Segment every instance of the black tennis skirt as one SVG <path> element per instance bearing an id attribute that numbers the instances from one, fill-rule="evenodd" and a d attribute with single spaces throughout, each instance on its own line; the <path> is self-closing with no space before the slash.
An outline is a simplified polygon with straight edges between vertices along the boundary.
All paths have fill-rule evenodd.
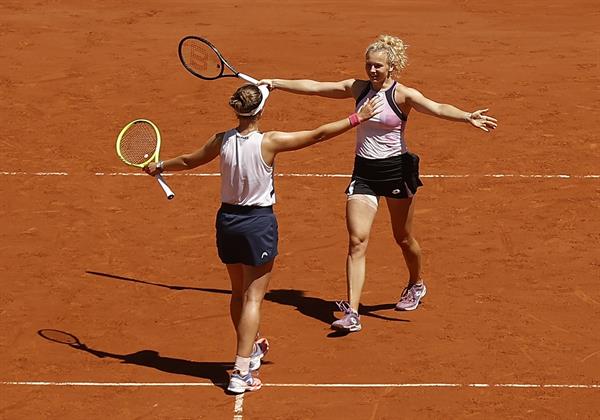
<path id="1" fill-rule="evenodd" d="M 419 176 L 419 156 L 413 153 L 408 152 L 397 156 L 381 159 L 369 159 L 358 156 L 355 157 L 354 168 L 350 184 L 346 190 L 347 195 L 362 194 L 394 198 L 408 198 L 415 195 L 418 188 L 423 185 Z"/>

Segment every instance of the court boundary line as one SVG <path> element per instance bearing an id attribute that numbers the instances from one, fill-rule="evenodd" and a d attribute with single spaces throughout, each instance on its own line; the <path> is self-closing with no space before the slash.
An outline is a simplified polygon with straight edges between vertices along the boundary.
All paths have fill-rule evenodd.
<path id="1" fill-rule="evenodd" d="M 520 383 L 434 383 L 303 383 L 263 383 L 263 387 L 284 388 L 515 388 L 558 389 L 596 389 L 600 390 L 600 384 L 564 384 Z M 5 386 L 58 386 L 85 387 L 201 387 L 226 386 L 227 384 L 207 382 L 89 382 L 83 381 L 79 382 L 75 381 L 1 381 L 0 385 Z"/>
<path id="2" fill-rule="evenodd" d="M 575 175 L 563 174 L 521 174 L 499 173 L 497 174 L 482 174 L 478 175 L 472 174 L 421 174 L 420 178 L 524 178 L 561 179 L 600 179 L 600 174 Z M 304 177 L 327 178 L 350 178 L 351 174 L 303 173 L 278 173 L 274 176 L 281 177 Z M 69 172 L 41 172 L 1 171 L 0 175 L 7 176 L 69 176 Z M 221 173 L 166 173 L 162 176 L 171 177 L 218 177 Z M 143 172 L 95 172 L 93 176 L 148 176 Z"/>
<path id="3" fill-rule="evenodd" d="M 244 393 L 242 393 L 235 396 L 234 411 L 233 410 L 234 417 L 233 415 L 233 420 L 243 420 L 243 411 Z"/>

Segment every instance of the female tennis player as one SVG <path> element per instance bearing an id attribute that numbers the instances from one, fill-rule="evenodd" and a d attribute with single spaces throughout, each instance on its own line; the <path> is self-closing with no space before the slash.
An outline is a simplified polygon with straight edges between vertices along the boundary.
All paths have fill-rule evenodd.
<path id="1" fill-rule="evenodd" d="M 368 80 L 350 79 L 334 82 L 321 82 L 310 80 L 265 79 L 260 81 L 260 85 L 268 85 L 270 89 L 279 89 L 296 94 L 315 95 L 337 99 L 354 98 L 357 109 L 373 97 L 380 96 L 384 103 L 383 111 L 357 129 L 356 153 L 352 178 L 346 191 L 347 197 L 346 211 L 349 240 L 346 268 L 348 301 L 337 304 L 344 313 L 343 318 L 334 322 L 331 328 L 346 331 L 358 331 L 362 328 L 358 312 L 360 299 L 365 280 L 366 251 L 371 228 L 381 196 L 385 197 L 391 220 L 393 235 L 403 254 L 409 273 L 408 283 L 396 305 L 396 310 L 415 310 L 427 290 L 421 276 L 421 248 L 412 234 L 415 193 L 422 184 L 419 178 L 419 156 L 409 152 L 404 134 L 409 114 L 413 110 L 447 120 L 466 123 L 487 132 L 497 127 L 497 120 L 485 114 L 487 109 L 466 112 L 454 106 L 433 101 L 417 90 L 397 82 L 401 71 L 407 64 L 406 47 L 402 40 L 394 36 L 380 35 L 377 40 L 367 47 L 365 55 L 365 68 Z"/>
<path id="2" fill-rule="evenodd" d="M 168 171 L 190 170 L 211 161 L 220 155 L 221 188 L 221 206 L 216 217 L 216 237 L 219 257 L 226 266 L 231 281 L 232 293 L 230 304 L 230 313 L 237 337 L 237 348 L 234 368 L 228 387 L 229 392 L 238 393 L 256 390 L 261 387 L 261 381 L 251 374 L 260 366 L 260 360 L 269 348 L 265 338 L 254 342 L 258 335 L 261 303 L 267 290 L 275 257 L 278 253 L 278 224 L 272 208 L 275 201 L 273 164 L 278 153 L 300 149 L 331 138 L 343 133 L 376 115 L 380 110 L 381 100 L 377 98 L 370 99 L 354 113 L 347 118 L 323 125 L 313 130 L 294 132 L 260 132 L 259 121 L 269 92 L 267 88 L 253 85 L 245 85 L 236 90 L 229 102 L 238 117 L 237 127 L 212 136 L 204 146 L 194 152 L 156 163 L 151 163 L 143 169 L 151 175 Z"/>

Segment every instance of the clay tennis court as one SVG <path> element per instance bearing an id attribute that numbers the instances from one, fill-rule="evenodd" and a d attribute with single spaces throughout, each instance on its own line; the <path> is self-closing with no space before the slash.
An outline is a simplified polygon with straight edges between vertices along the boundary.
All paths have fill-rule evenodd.
<path id="1" fill-rule="evenodd" d="M 600 109 L 600 12 L 596 2 L 581 0 L 478 2 L 465 0 L 404 2 L 146 1 L 3 0 L 0 6 L 1 181 L 0 310 L 0 417 L 4 419 L 287 419 L 598 418 L 600 414 L 600 152 L 597 122 Z M 177 56 L 177 42 L 188 33 L 207 37 L 238 69 L 252 76 L 328 80 L 363 77 L 363 49 L 380 33 L 393 33 L 409 44 L 409 65 L 402 80 L 433 99 L 471 110 L 488 106 L 500 127 L 491 134 L 412 112 L 406 133 L 410 149 L 420 155 L 424 187 L 417 196 L 415 232 L 424 252 L 424 277 L 430 290 L 418 311 L 402 313 L 392 309 L 408 277 L 400 251 L 393 242 L 386 206 L 381 206 L 372 231 L 362 303 L 363 331 L 342 337 L 330 334 L 336 301 L 345 298 L 345 190 L 352 169 L 354 139 L 352 131 L 319 146 L 279 156 L 276 164 L 280 247 L 270 291 L 263 305 L 262 331 L 273 347 L 260 373 L 264 389 L 236 398 L 223 392 L 234 354 L 234 333 L 228 317 L 229 281 L 214 247 L 214 215 L 219 205 L 218 163 L 165 178 L 178 196 L 168 202 L 156 182 L 119 163 L 113 147 L 119 129 L 133 118 L 150 118 L 161 128 L 164 158 L 197 148 L 211 135 L 236 123 L 226 101 L 240 80 L 201 81 L 183 70 Z M 353 110 L 352 102 L 274 92 L 269 99 L 262 123 L 263 130 L 300 130 L 346 116 Z M 47 328 L 75 335 L 86 347 L 58 344 L 37 334 Z"/>

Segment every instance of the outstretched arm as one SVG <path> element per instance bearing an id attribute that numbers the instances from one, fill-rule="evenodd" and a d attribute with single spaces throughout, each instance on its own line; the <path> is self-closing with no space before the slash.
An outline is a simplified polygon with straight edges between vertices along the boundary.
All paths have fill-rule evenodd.
<path id="1" fill-rule="evenodd" d="M 312 130 L 293 132 L 267 132 L 263 138 L 262 145 L 263 157 L 267 163 L 271 163 L 277 153 L 288 151 L 297 150 L 337 136 L 377 114 L 381 111 L 382 101 L 380 97 L 373 97 L 362 106 L 358 112 L 338 121 L 329 123 Z"/>
<path id="2" fill-rule="evenodd" d="M 471 112 L 464 111 L 452 105 L 439 103 L 427 98 L 417 90 L 412 88 L 406 88 L 405 92 L 406 102 L 412 107 L 419 112 L 445 119 L 452 121 L 463 122 L 468 122 L 475 127 L 487 132 L 497 127 L 497 120 L 490 116 L 484 115 L 489 109 L 482 109 Z"/>
<path id="3" fill-rule="evenodd" d="M 224 133 L 219 133 L 214 135 L 208 140 L 206 144 L 199 149 L 189 154 L 184 154 L 168 160 L 162 161 L 162 168 L 157 168 L 158 164 L 153 162 L 149 163 L 146 167 L 143 168 L 146 173 L 153 176 L 164 171 L 179 171 L 192 169 L 205 164 L 211 161 L 219 155 Z"/>
<path id="4" fill-rule="evenodd" d="M 268 85 L 270 90 L 278 89 L 292 93 L 310 95 L 314 95 L 336 99 L 353 98 L 353 93 L 352 89 L 356 82 L 355 79 L 349 79 L 337 82 L 321 82 L 307 79 L 301 80 L 271 79 L 264 79 L 259 81 L 259 84 L 263 84 Z"/>

